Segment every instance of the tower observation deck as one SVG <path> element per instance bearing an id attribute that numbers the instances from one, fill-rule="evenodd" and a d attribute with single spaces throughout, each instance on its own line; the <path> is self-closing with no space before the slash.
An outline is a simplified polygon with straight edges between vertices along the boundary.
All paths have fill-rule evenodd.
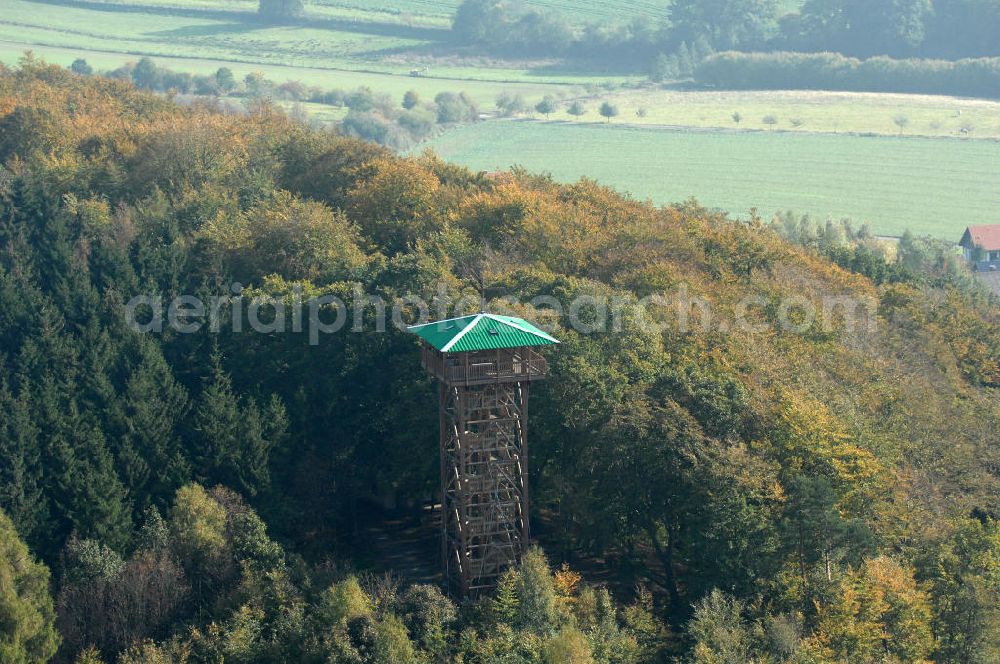
<path id="1" fill-rule="evenodd" d="M 504 570 L 518 562 L 529 540 L 527 415 L 529 384 L 548 375 L 548 366 L 538 347 L 559 343 L 554 338 L 523 319 L 482 313 L 407 328 L 422 339 L 422 361 L 424 368 L 438 379 L 439 395 L 441 507 L 441 551 L 445 577 L 450 589 L 462 596 L 474 596 L 494 588 Z"/>

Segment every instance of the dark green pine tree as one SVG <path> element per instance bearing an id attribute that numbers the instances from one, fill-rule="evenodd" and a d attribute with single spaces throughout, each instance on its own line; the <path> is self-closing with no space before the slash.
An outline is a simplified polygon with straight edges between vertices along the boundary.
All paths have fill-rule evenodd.
<path id="1" fill-rule="evenodd" d="M 152 192 L 136 204 L 133 213 L 138 232 L 134 252 L 135 270 L 141 275 L 139 293 L 176 292 L 182 288 L 187 278 L 185 271 L 189 264 L 189 257 L 185 237 L 176 215 L 172 213 L 169 198 L 155 186 Z"/>
<path id="2" fill-rule="evenodd" d="M 47 503 L 40 484 L 41 472 L 38 430 L 33 421 L 24 389 L 18 397 L 13 396 L 5 384 L 0 384 L 0 507 L 10 516 L 20 533 L 33 545 L 46 528 L 47 516 Z"/>
<path id="3" fill-rule="evenodd" d="M 118 460 L 122 475 L 131 495 L 143 498 L 135 507 L 143 511 L 150 503 L 163 507 L 167 505 L 178 488 L 191 479 L 191 468 L 183 449 L 179 425 L 187 413 L 188 401 L 186 390 L 175 380 L 170 368 L 153 342 L 141 339 L 139 352 L 142 358 L 127 380 L 123 396 L 122 442 Z"/>
<path id="4" fill-rule="evenodd" d="M 88 249 L 86 242 L 82 239 L 78 239 L 74 244 L 72 260 L 68 282 L 69 302 L 60 305 L 69 322 L 76 324 L 73 328 L 74 332 L 83 333 L 89 325 L 96 330 L 100 328 L 98 323 L 102 308 L 101 295 L 92 284 L 87 256 Z"/>
<path id="5" fill-rule="evenodd" d="M 240 462 L 233 467 L 234 474 L 238 477 L 239 486 L 250 495 L 256 494 L 258 490 L 266 487 L 269 481 L 268 464 L 270 446 L 263 419 L 260 410 L 255 401 L 251 399 L 242 410 L 239 435 L 240 451 Z"/>
<path id="6" fill-rule="evenodd" d="M 70 216 L 62 206 L 62 191 L 54 190 L 51 184 L 39 178 L 18 191 L 15 203 L 23 212 L 29 242 L 33 249 L 33 268 L 39 283 L 62 312 L 72 312 L 77 306 L 73 301 L 71 281 L 74 277 L 74 245 Z"/>
<path id="7" fill-rule="evenodd" d="M 42 312 L 47 301 L 40 289 L 35 285 L 31 267 L 32 250 L 23 233 L 16 230 L 2 229 L 0 233 L 0 245 L 5 247 L 4 255 L 0 259 L 0 348 L 2 352 L 14 354 L 28 335 L 37 331 Z"/>
<path id="8" fill-rule="evenodd" d="M 72 529 L 66 515 L 66 503 L 60 480 L 63 471 L 58 462 L 57 450 L 64 445 L 64 432 L 67 428 L 68 396 L 75 393 L 78 361 L 76 352 L 63 331 L 62 317 L 47 303 L 42 309 L 35 336 L 24 341 L 14 364 L 16 379 L 22 390 L 21 395 L 30 407 L 30 418 L 37 432 L 37 444 L 44 473 L 39 478 L 42 490 L 48 501 L 50 526 L 36 535 L 33 545 L 43 558 L 51 561 L 61 548 Z"/>
<path id="9" fill-rule="evenodd" d="M 46 301 L 40 309 L 36 329 L 31 336 L 24 340 L 14 364 L 14 373 L 22 383 L 32 385 L 34 389 L 38 389 L 47 381 L 52 383 L 52 388 L 59 394 L 74 394 L 76 387 L 76 378 L 79 372 L 79 359 L 77 350 L 69 335 L 65 333 L 65 320 L 50 301 Z M 43 417 L 50 413 L 43 411 L 38 414 Z M 32 405 L 37 409 L 39 405 L 32 401 Z"/>
<path id="10" fill-rule="evenodd" d="M 113 424 L 122 420 L 122 414 L 116 387 L 110 375 L 115 369 L 117 355 L 114 343 L 95 317 L 90 317 L 82 327 L 79 337 L 75 340 L 75 344 L 80 350 L 80 361 L 81 367 L 78 389 L 74 391 L 74 397 L 82 412 L 96 414 L 109 433 L 114 433 Z"/>
<path id="11" fill-rule="evenodd" d="M 96 539 L 118 550 L 122 550 L 128 542 L 132 528 L 132 509 L 124 486 L 116 473 L 113 457 L 107 446 L 103 432 L 91 419 L 78 413 L 75 403 L 71 401 L 64 428 L 53 441 L 53 451 L 57 464 L 54 468 L 62 497 L 62 507 L 71 530 L 83 538 Z"/>
<path id="12" fill-rule="evenodd" d="M 803 609 L 807 615 L 814 605 L 810 581 L 814 571 L 818 571 L 820 577 L 830 578 L 835 567 L 846 563 L 857 566 L 874 551 L 875 541 L 867 525 L 862 520 L 845 517 L 838 506 L 840 499 L 830 479 L 822 476 L 796 475 L 789 480 L 785 489 L 787 497 L 780 523 L 784 559 L 794 562 L 807 594 L 803 599 Z"/>
<path id="13" fill-rule="evenodd" d="M 238 400 L 232 390 L 231 380 L 222 368 L 220 355 L 214 354 L 212 358 L 212 370 L 198 399 L 193 420 L 193 435 L 190 447 L 192 457 L 195 463 L 194 474 L 203 483 L 221 483 L 239 490 L 245 488 L 234 483 L 233 467 L 239 460 L 241 416 Z"/>
<path id="14" fill-rule="evenodd" d="M 52 527 L 45 534 L 42 550 L 53 555 L 73 531 L 82 537 L 97 539 L 119 549 L 126 544 L 131 530 L 131 514 L 125 489 L 118 477 L 101 428 L 96 424 L 95 415 L 82 415 L 74 398 L 76 387 L 72 381 L 59 380 L 51 373 L 46 373 L 37 381 L 31 395 L 35 420 L 38 424 L 40 449 L 44 468 L 44 489 L 51 502 Z"/>
<path id="15" fill-rule="evenodd" d="M 88 259 L 91 283 L 102 293 L 106 293 L 110 288 L 125 293 L 133 293 L 138 292 L 138 278 L 130 261 L 129 252 L 129 246 L 114 236 L 108 231 L 91 244 Z"/>
<path id="16" fill-rule="evenodd" d="M 80 335 L 81 361 L 83 368 L 80 379 L 81 387 L 75 394 L 81 412 L 98 417 L 118 475 L 131 496 L 138 500 L 136 517 L 149 503 L 150 495 L 144 490 L 151 477 L 159 473 L 163 467 L 151 462 L 136 445 L 135 438 L 129 434 L 135 429 L 129 421 L 129 407 L 125 375 L 131 362 L 130 351 L 119 341 L 113 340 L 107 329 L 101 326 L 95 314 L 89 318 Z"/>
<path id="17" fill-rule="evenodd" d="M 269 459 L 271 450 L 287 436 L 287 416 L 281 400 L 274 396 L 263 412 L 254 400 L 249 399 L 246 406 L 241 406 L 239 397 L 233 392 L 231 379 L 221 367 L 221 360 L 217 352 L 212 359 L 212 373 L 198 402 L 194 418 L 193 457 L 196 463 L 195 475 L 206 482 L 218 482 L 251 496 L 266 488 L 269 482 Z"/>
<path id="18" fill-rule="evenodd" d="M 281 398 L 276 394 L 272 394 L 267 406 L 264 410 L 263 432 L 268 444 L 269 451 L 286 447 L 289 442 L 289 422 L 287 410 Z"/>

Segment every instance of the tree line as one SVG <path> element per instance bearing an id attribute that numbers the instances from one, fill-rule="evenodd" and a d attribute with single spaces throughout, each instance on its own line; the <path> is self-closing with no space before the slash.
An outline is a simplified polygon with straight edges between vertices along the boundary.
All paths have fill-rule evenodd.
<path id="1" fill-rule="evenodd" d="M 297 123 L 264 101 L 237 115 L 198 105 L 182 106 L 123 81 L 80 75 L 26 56 L 16 68 L 0 68 L 0 502 L 12 526 L 0 520 L 5 586 L 0 645 L 22 661 L 169 661 L 482 662 L 993 662 L 997 657 L 1000 532 L 997 523 L 1000 344 L 997 304 L 942 274 L 929 279 L 846 241 L 828 253 L 788 242 L 761 220 L 735 221 L 690 202 L 657 208 L 585 180 L 567 186 L 517 169 L 501 178 L 450 165 L 429 154 L 404 159 L 377 145 Z M 418 505 L 434 495 L 438 480 L 435 393 L 412 337 L 391 327 L 379 334 L 363 294 L 478 303 L 482 280 L 505 297 L 488 303 L 549 326 L 563 343 L 548 355 L 552 378 L 532 391 L 532 513 L 554 572 L 534 553 L 484 602 L 456 608 L 432 589 L 381 584 L 363 574 L 363 506 L 380 494 Z M 332 294 L 364 312 L 363 331 L 327 335 L 316 345 L 304 334 L 256 334 L 247 324 L 247 303 L 256 297 L 291 299 Z M 135 295 L 174 296 L 226 296 L 222 319 L 241 316 L 242 328 L 144 334 L 126 325 L 125 306 Z M 782 324 L 783 303 L 831 295 L 875 303 L 876 333 L 853 328 L 838 314 L 830 327 L 796 314 L 794 325 Z M 578 330 L 565 312 L 525 303 L 540 295 L 559 300 L 615 298 L 617 328 Z M 742 311 L 762 332 L 731 326 L 685 327 L 707 309 L 730 322 Z M 573 571 L 599 565 L 612 594 L 578 580 Z M 688 293 L 662 309 L 641 306 L 644 297 Z"/>
<path id="2" fill-rule="evenodd" d="M 1000 30 L 1000 4 L 993 0 L 807 0 L 797 12 L 781 15 L 777 0 L 676 0 L 670 4 L 669 18 L 660 25 L 644 16 L 627 23 L 608 25 L 579 25 L 563 14 L 488 0 L 465 0 L 454 17 L 452 33 L 459 44 L 507 55 L 555 55 L 606 60 L 653 62 L 660 55 L 673 56 L 684 50 L 706 53 L 713 51 L 766 51 L 833 52 L 862 59 L 880 55 L 898 58 L 962 59 L 1000 56 L 1000 45 L 994 37 Z"/>
<path id="3" fill-rule="evenodd" d="M 956 61 L 911 59 L 899 60 L 886 57 L 875 57 L 863 60 L 832 53 L 753 53 L 726 52 L 709 55 L 693 69 L 693 80 L 703 86 L 728 89 L 811 89 L 959 95 L 992 98 L 1000 97 L 1000 58 L 965 59 Z"/>
<path id="4" fill-rule="evenodd" d="M 438 126 L 479 121 L 479 106 L 463 92 L 440 92 L 431 100 L 423 100 L 415 89 L 406 92 L 400 101 L 393 100 L 389 95 L 377 93 L 365 85 L 354 90 L 328 89 L 305 85 L 298 81 L 276 82 L 254 71 L 238 81 L 229 67 L 221 67 L 212 75 L 194 75 L 159 66 L 149 56 L 100 74 L 111 79 L 130 81 L 140 89 L 174 94 L 216 97 L 223 96 L 241 98 L 252 104 L 267 100 L 317 103 L 349 110 L 340 124 L 341 131 L 347 135 L 375 142 L 396 149 L 405 149 L 429 137 Z M 81 75 L 94 75 L 94 69 L 83 59 L 76 59 L 69 70 Z M 293 114 L 304 120 L 309 116 L 299 107 L 293 107 Z"/>

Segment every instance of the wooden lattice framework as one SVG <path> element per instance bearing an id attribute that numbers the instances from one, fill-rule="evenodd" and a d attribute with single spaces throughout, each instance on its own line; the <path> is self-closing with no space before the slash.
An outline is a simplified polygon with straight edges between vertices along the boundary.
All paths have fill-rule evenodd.
<path id="1" fill-rule="evenodd" d="M 439 380 L 441 510 L 441 552 L 445 577 L 451 591 L 467 598 L 495 588 L 499 575 L 519 560 L 530 538 L 529 519 L 527 420 L 529 384 L 548 375 L 545 358 L 533 348 L 521 347 L 452 353 L 439 351 L 425 344 L 422 351 L 423 366 Z"/>

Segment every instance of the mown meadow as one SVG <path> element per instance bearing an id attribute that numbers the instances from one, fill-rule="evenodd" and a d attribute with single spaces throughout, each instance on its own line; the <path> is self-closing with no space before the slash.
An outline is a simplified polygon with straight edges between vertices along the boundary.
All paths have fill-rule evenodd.
<path id="1" fill-rule="evenodd" d="M 996 175 L 1000 167 L 1000 142 L 988 141 L 758 132 L 667 131 L 623 126 L 506 121 L 472 125 L 445 133 L 428 144 L 441 157 L 476 169 L 493 170 L 519 165 L 531 170 L 549 172 L 559 181 L 573 181 L 585 175 L 642 199 L 665 203 L 696 197 L 702 204 L 744 216 L 754 207 L 765 217 L 782 210 L 806 211 L 821 219 L 829 216 L 870 222 L 878 234 L 900 235 L 906 230 L 957 241 L 966 225 L 995 222 L 1000 190 Z"/>
<path id="2" fill-rule="evenodd" d="M 286 78 L 307 80 L 311 69 L 357 74 L 358 84 L 367 84 L 382 91 L 426 87 L 426 81 L 414 81 L 409 70 L 433 57 L 433 47 L 448 35 L 445 30 L 376 23 L 361 20 L 317 17 L 306 25 L 269 25 L 258 21 L 251 5 L 212 11 L 178 9 L 170 5 L 132 7 L 127 10 L 114 4 L 96 3 L 85 7 L 61 6 L 55 12 L 50 4 L 21 0 L 9 0 L 0 19 L 0 38 L 16 56 L 28 47 L 48 57 L 48 48 L 67 48 L 90 60 L 93 53 L 120 54 L 115 65 L 142 55 L 246 64 L 260 68 L 273 65 L 305 69 L 300 76 L 293 72 Z M 469 63 L 453 59 L 436 60 L 423 79 L 448 80 L 448 84 L 433 83 L 440 88 L 477 87 L 475 81 L 490 81 L 490 99 L 495 96 L 496 82 L 531 87 L 537 84 L 583 85 L 626 81 L 626 77 L 532 71 L 527 65 Z M 392 75 L 392 80 L 384 80 L 380 75 Z M 191 72 L 191 67 L 177 67 Z"/>
<path id="3" fill-rule="evenodd" d="M 614 121 L 636 125 L 808 132 L 1000 139 L 1000 102 L 947 96 L 790 90 L 786 91 L 760 91 L 641 89 L 612 91 L 581 103 L 586 113 L 577 117 L 569 113 L 570 103 L 562 103 L 546 119 L 585 123 L 604 122 L 599 113 L 600 104 L 605 100 L 617 106 L 619 114 Z"/>

